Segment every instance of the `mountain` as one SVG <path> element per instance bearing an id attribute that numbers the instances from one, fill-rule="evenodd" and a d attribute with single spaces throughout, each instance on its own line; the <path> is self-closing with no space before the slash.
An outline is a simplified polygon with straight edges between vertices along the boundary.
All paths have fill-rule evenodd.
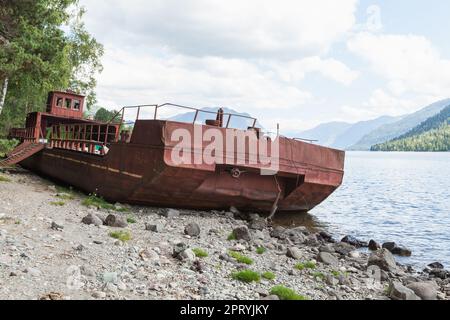
<path id="1" fill-rule="evenodd" d="M 219 108 L 208 107 L 200 109 L 200 110 L 205 112 L 198 112 L 196 123 L 200 123 L 204 124 L 206 120 L 211 119 L 216 119 L 216 115 Z M 239 129 L 247 129 L 248 127 L 253 125 L 253 120 L 241 117 L 233 116 L 232 115 L 229 127 Z M 170 120 L 180 122 L 192 123 L 195 117 L 196 111 L 179 114 L 168 119 Z M 241 115 L 247 117 L 252 117 L 247 113 L 241 113 L 229 108 L 223 108 L 225 114 Z M 224 125 L 226 125 L 229 117 L 226 115 L 224 117 Z M 262 128 L 261 124 L 257 121 L 256 127 Z"/>
<path id="2" fill-rule="evenodd" d="M 369 150 L 372 146 L 392 140 L 400 136 L 405 134 L 429 118 L 434 116 L 444 109 L 446 106 L 450 105 L 450 99 L 446 99 L 432 104 L 414 113 L 404 117 L 394 123 L 390 123 L 383 125 L 364 136 L 356 143 L 348 148 L 350 150 Z"/>
<path id="3" fill-rule="evenodd" d="M 450 104 L 438 114 L 428 119 L 405 134 L 388 142 L 376 145 L 371 148 L 372 151 L 450 151 Z"/>
<path id="4" fill-rule="evenodd" d="M 359 122 L 354 124 L 343 122 L 333 122 L 322 124 L 310 130 L 302 132 L 296 135 L 300 138 L 315 140 L 317 140 L 320 145 L 341 149 L 345 149 L 359 141 L 364 136 L 380 126 L 398 121 L 401 118 L 396 117 L 383 116 L 372 120 Z"/>

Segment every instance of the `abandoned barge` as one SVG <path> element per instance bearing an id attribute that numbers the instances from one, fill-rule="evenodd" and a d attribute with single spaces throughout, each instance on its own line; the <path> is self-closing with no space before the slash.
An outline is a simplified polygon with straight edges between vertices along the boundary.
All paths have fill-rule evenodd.
<path id="1" fill-rule="evenodd" d="M 10 129 L 9 138 L 21 140 L 21 144 L 0 162 L 0 166 L 10 166 L 16 164 L 35 172 L 66 183 L 89 193 L 94 193 L 112 202 L 179 208 L 204 209 L 228 209 L 233 206 L 241 210 L 266 213 L 278 211 L 289 212 L 309 211 L 323 201 L 341 185 L 344 172 L 344 152 L 302 141 L 279 136 L 272 138 L 265 135 L 256 126 L 256 119 L 245 116 L 225 113 L 220 109 L 214 118 L 199 124 L 198 116 L 203 110 L 170 104 L 124 107 L 113 120 L 107 123 L 85 119 L 83 115 L 84 97 L 70 92 L 55 91 L 49 94 L 46 112 L 34 112 L 27 115 L 25 128 Z M 165 106 L 188 109 L 195 116 L 191 123 L 159 119 L 159 113 Z M 232 117 L 242 117 L 251 122 L 247 129 L 236 129 L 229 127 Z M 125 111 L 136 110 L 136 117 L 132 128 L 125 128 Z M 153 109 L 150 119 L 142 119 L 146 108 Z M 198 139 L 199 131 L 203 138 L 208 135 L 207 139 Z M 231 141 L 235 147 L 231 148 L 226 144 Z M 212 142 L 216 142 L 216 148 L 211 148 Z"/>

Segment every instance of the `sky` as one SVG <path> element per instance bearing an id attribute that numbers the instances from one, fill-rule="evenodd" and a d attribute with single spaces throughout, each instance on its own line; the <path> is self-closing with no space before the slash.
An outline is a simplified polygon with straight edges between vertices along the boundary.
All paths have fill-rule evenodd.
<path id="1" fill-rule="evenodd" d="M 104 71 L 99 75 L 97 92 L 99 105 L 112 110 L 127 105 L 169 102 L 198 107 L 228 107 L 241 112 L 247 112 L 258 118 L 265 128 L 272 129 L 279 123 L 282 132 L 298 132 L 328 121 L 354 122 L 371 119 L 384 115 L 396 116 L 411 113 L 435 101 L 450 97 L 450 44 L 448 40 L 450 0 L 381 0 L 377 1 L 357 0 L 220 0 L 80 0 L 87 11 L 85 21 L 87 29 L 105 46 Z"/>

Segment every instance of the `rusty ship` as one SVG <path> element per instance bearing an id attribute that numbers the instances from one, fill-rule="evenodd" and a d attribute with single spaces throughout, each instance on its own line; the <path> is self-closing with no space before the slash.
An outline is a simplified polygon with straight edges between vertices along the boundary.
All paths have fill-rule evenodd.
<path id="1" fill-rule="evenodd" d="M 256 128 L 257 120 L 248 116 L 226 113 L 221 109 L 216 113 L 211 112 L 211 118 L 200 124 L 198 115 L 206 111 L 200 109 L 171 104 L 153 105 L 142 105 L 122 108 L 110 122 L 101 122 L 83 118 L 84 96 L 64 91 L 49 92 L 46 111 L 29 113 L 24 128 L 12 128 L 8 138 L 20 140 L 20 144 L 4 159 L 0 161 L 0 166 L 18 165 L 37 173 L 65 183 L 88 193 L 96 194 L 112 202 L 165 207 L 213 210 L 229 209 L 232 205 L 240 210 L 265 213 L 284 212 L 304 212 L 310 210 L 322 202 L 340 186 L 343 180 L 345 153 L 306 141 L 279 136 L 271 137 L 264 134 L 260 128 Z M 243 134 L 264 143 L 273 160 L 269 169 L 267 162 L 248 161 L 259 157 L 254 153 L 261 153 L 261 143 L 255 148 L 251 148 L 252 139 L 241 140 L 242 147 L 222 151 L 217 149 L 212 152 L 213 161 L 195 161 L 197 156 L 207 152 L 211 141 L 179 140 L 179 131 L 195 137 L 196 133 L 214 130 L 215 140 L 221 135 L 226 139 Z M 159 115 L 163 109 L 168 107 L 186 109 L 194 115 L 191 123 L 160 119 Z M 250 122 L 247 128 L 241 129 L 232 128 L 230 124 L 233 117 L 242 117 Z M 125 112 L 134 109 L 136 116 L 132 126 L 125 126 Z M 180 154 L 182 159 L 194 161 L 179 162 Z M 143 112 L 150 108 L 151 112 Z"/>

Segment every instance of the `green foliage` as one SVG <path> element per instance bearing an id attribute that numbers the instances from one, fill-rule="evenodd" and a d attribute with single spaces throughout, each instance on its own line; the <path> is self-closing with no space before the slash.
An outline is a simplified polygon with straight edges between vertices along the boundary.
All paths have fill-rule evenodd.
<path id="1" fill-rule="evenodd" d="M 230 250 L 228 253 L 231 257 L 235 259 L 237 262 L 249 265 L 253 264 L 253 260 L 250 258 L 237 252 L 233 251 Z"/>
<path id="2" fill-rule="evenodd" d="M 11 180 L 9 178 L 2 175 L 0 175 L 0 182 L 11 182 Z"/>
<path id="3" fill-rule="evenodd" d="M 192 250 L 196 256 L 196 257 L 201 258 L 203 258 L 208 257 L 208 253 L 204 250 L 199 248 L 196 248 L 192 249 Z"/>
<path id="4" fill-rule="evenodd" d="M 67 193 L 59 193 L 55 196 L 58 198 L 62 200 L 73 200 L 75 198 L 73 194 Z"/>
<path id="5" fill-rule="evenodd" d="M 63 201 L 57 201 L 49 203 L 53 206 L 64 206 L 65 204 L 65 202 Z"/>
<path id="6" fill-rule="evenodd" d="M 93 119 L 102 122 L 110 122 L 114 117 L 114 122 L 120 122 L 120 119 L 121 115 L 116 113 L 118 112 L 114 110 L 112 111 L 110 111 L 104 108 L 101 108 L 97 110 Z"/>
<path id="7" fill-rule="evenodd" d="M 276 277 L 274 273 L 270 272 L 265 272 L 261 275 L 264 279 L 271 280 L 275 280 Z"/>
<path id="8" fill-rule="evenodd" d="M 232 241 L 236 240 L 236 236 L 235 236 L 234 232 L 231 232 L 227 239 L 228 241 Z"/>
<path id="9" fill-rule="evenodd" d="M 102 198 L 95 195 L 96 194 L 91 194 L 86 198 L 82 201 L 82 205 L 89 207 L 94 207 L 98 209 L 113 210 L 121 212 L 128 212 L 128 208 L 123 208 L 121 207 L 119 208 L 114 205 L 110 203 L 109 203 Z"/>
<path id="10" fill-rule="evenodd" d="M 79 0 L 46 0 L 24 1 L 5 1 L 0 1 L 0 88 L 4 85 L 4 80 L 8 78 L 8 84 L 5 104 L 0 117 L 0 135 L 4 136 L 11 127 L 22 126 L 27 113 L 33 111 L 44 111 L 48 91 L 59 89 L 70 89 L 78 93 L 87 94 L 87 107 L 94 104 L 96 99 L 94 90 L 96 85 L 95 75 L 102 70 L 100 59 L 103 54 L 103 47 L 86 30 L 82 20 L 85 10 L 79 6 Z"/>
<path id="11" fill-rule="evenodd" d="M 255 282 L 259 282 L 261 278 L 261 276 L 259 273 L 252 270 L 244 270 L 242 271 L 233 273 L 232 276 L 233 279 L 248 283 Z"/>
<path id="12" fill-rule="evenodd" d="M 275 295 L 279 297 L 281 301 L 282 300 L 308 300 L 308 298 L 304 296 L 300 295 L 293 290 L 289 288 L 280 285 L 272 288 L 270 292 L 271 295 Z"/>
<path id="13" fill-rule="evenodd" d="M 124 242 L 128 241 L 132 239 L 131 234 L 129 231 L 115 231 L 109 233 L 109 236 L 115 239 L 117 239 L 123 242 Z"/>
<path id="14" fill-rule="evenodd" d="M 127 222 L 130 224 L 134 224 L 138 222 L 137 221 L 134 217 L 130 216 L 127 218 Z"/>
<path id="15" fill-rule="evenodd" d="M 445 108 L 438 114 L 428 119 L 407 133 L 397 138 L 387 142 L 375 145 L 370 149 L 373 151 L 399 151 L 430 152 L 446 152 L 450 151 L 450 106 Z"/>
<path id="16" fill-rule="evenodd" d="M 295 267 L 297 269 L 301 271 L 301 270 L 308 269 L 314 269 L 316 268 L 316 264 L 314 262 L 310 261 L 302 263 L 300 263 L 296 264 Z"/>
<path id="17" fill-rule="evenodd" d="M 326 279 L 325 278 L 325 274 L 324 274 L 321 272 L 315 272 L 312 274 L 314 278 L 318 278 L 322 280 Z"/>
<path id="18" fill-rule="evenodd" d="M 6 157 L 8 153 L 12 151 L 19 143 L 19 141 L 17 140 L 0 139 L 0 158 Z"/>
<path id="19" fill-rule="evenodd" d="M 263 247 L 258 247 L 256 251 L 258 255 L 259 254 L 261 255 L 264 254 L 267 250 L 267 249 Z"/>

